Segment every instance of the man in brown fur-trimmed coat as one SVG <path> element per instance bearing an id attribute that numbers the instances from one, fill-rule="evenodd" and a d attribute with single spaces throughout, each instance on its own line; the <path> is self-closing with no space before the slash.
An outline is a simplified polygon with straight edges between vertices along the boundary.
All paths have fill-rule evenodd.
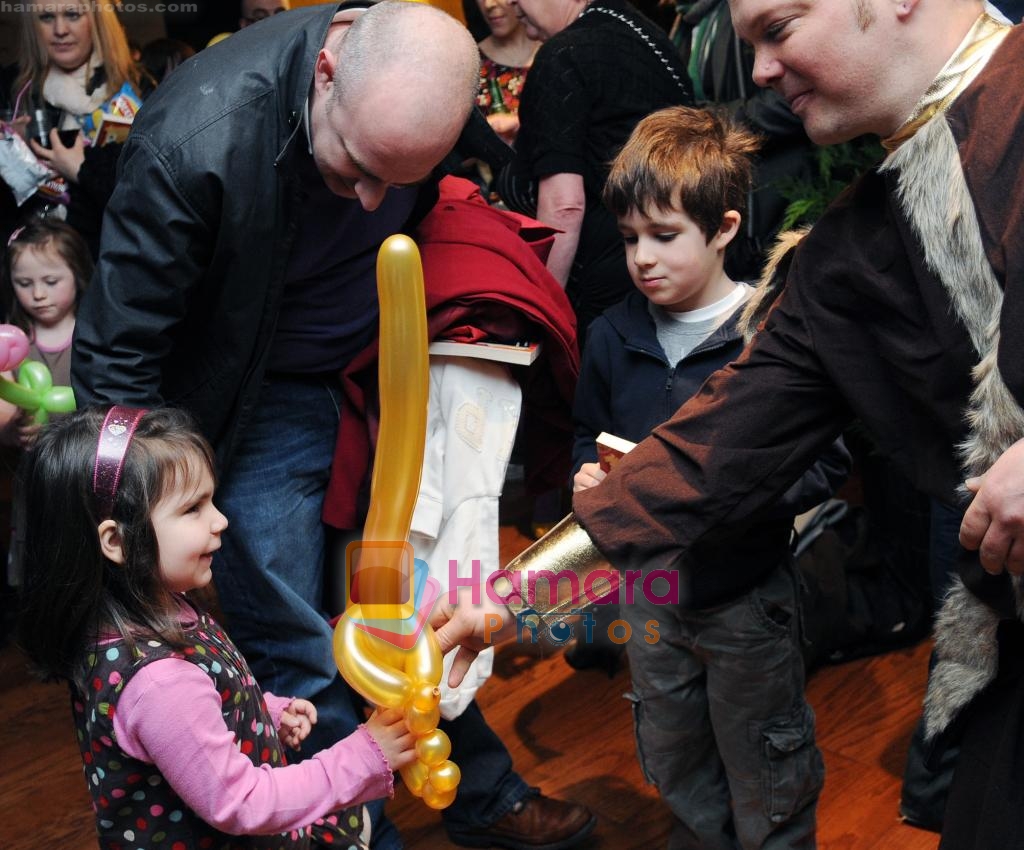
<path id="1" fill-rule="evenodd" d="M 932 737 L 955 724 L 964 729 L 958 773 L 947 811 L 942 850 L 1024 847 L 1024 676 L 1024 605 L 1016 577 L 1024 571 L 1024 121 L 1024 27 L 1011 28 L 985 14 L 982 0 L 730 0 L 735 29 L 756 48 L 754 80 L 783 94 L 816 143 L 835 143 L 869 132 L 882 137 L 889 156 L 834 204 L 797 249 L 784 292 L 742 359 L 712 376 L 699 394 L 625 457 L 600 486 L 575 494 L 575 519 L 586 533 L 569 537 L 581 550 L 592 544 L 618 569 L 679 569 L 686 578 L 688 548 L 720 527 L 752 516 L 793 482 L 855 416 L 871 429 L 881 449 L 899 463 L 921 489 L 943 502 L 966 504 L 961 571 L 937 625 L 937 656 L 925 710 Z M 472 648 L 485 627 L 479 614 L 462 607 L 438 614 L 442 645 Z M 588 555 L 566 557 L 565 562 L 586 563 Z"/>

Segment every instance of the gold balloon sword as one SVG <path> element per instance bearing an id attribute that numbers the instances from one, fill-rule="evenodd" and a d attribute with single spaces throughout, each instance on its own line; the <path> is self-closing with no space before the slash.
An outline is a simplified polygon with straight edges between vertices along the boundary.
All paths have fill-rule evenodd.
<path id="1" fill-rule="evenodd" d="M 422 266 L 417 246 L 409 237 L 398 235 L 386 239 L 377 256 L 377 275 L 380 312 L 379 355 L 380 424 L 371 483 L 370 504 L 362 542 L 349 545 L 346 556 L 350 579 L 349 602 L 334 631 L 334 655 L 340 673 L 355 690 L 374 704 L 403 711 L 409 729 L 416 737 L 417 761 L 399 771 L 411 792 L 433 809 L 444 809 L 454 800 L 460 778 L 459 768 L 448 759 L 452 744 L 439 728 L 440 682 L 443 668 L 440 647 L 430 625 L 424 621 L 429 611 L 416 611 L 414 556 L 408 537 L 419 487 L 425 443 L 429 386 L 426 313 Z"/>

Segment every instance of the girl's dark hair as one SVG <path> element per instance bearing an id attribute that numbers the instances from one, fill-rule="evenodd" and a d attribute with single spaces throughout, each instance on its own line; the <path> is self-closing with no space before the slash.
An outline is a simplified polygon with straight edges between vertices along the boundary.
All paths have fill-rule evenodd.
<path id="1" fill-rule="evenodd" d="M 41 251 L 51 244 L 70 269 L 75 279 L 77 305 L 93 274 L 93 263 L 87 244 L 77 231 L 62 221 L 44 218 L 33 218 L 24 227 L 17 230 L 7 246 L 7 255 L 3 267 L 4 284 L 0 297 L 6 321 L 19 327 L 27 333 L 31 340 L 33 330 L 31 320 L 22 308 L 15 295 L 12 268 L 20 254 L 31 247 Z"/>
<path id="2" fill-rule="evenodd" d="M 111 517 L 117 523 L 126 562 L 119 566 L 103 556 L 96 527 L 103 521 L 92 486 L 98 436 L 108 408 L 88 408 L 59 419 L 45 428 L 24 461 L 21 473 L 26 508 L 25 575 L 19 615 L 19 643 L 44 677 L 80 682 L 87 671 L 89 649 L 104 634 L 120 634 L 133 649 L 137 641 L 155 637 L 179 648 L 184 645 L 173 598 L 160 578 L 158 545 L 150 517 L 157 502 L 167 493 L 195 482 L 204 468 L 214 471 L 214 453 L 187 413 L 172 409 L 156 409 L 142 416 L 127 451 Z"/>

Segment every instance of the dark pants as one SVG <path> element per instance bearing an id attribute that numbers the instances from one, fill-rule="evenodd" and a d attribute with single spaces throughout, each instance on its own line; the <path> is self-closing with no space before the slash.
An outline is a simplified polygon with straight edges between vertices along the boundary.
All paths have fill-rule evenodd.
<path id="1" fill-rule="evenodd" d="M 996 679 L 967 710 L 957 763 L 948 800 L 940 850 L 1021 850 L 1024 846 L 1024 623 L 1005 620 L 999 627 L 999 673 Z"/>
<path id="2" fill-rule="evenodd" d="M 958 752 L 957 746 L 952 741 L 937 746 L 925 743 L 924 722 L 922 718 L 917 724 L 911 737 L 901 790 L 900 813 L 913 825 L 934 831 L 941 831 L 949 789 Z M 951 576 L 955 574 L 959 543 L 958 536 L 963 513 L 959 508 L 942 503 L 932 499 L 929 528 L 929 569 L 932 592 L 936 607 L 940 606 L 950 583 Z M 929 661 L 929 672 L 935 664 L 934 653 Z"/>
<path id="3" fill-rule="evenodd" d="M 645 777 L 654 784 L 677 820 L 668 846 L 673 850 L 809 850 L 815 846 L 815 805 L 824 780 L 824 763 L 815 743 L 813 711 L 805 699 L 796 584 L 791 570 L 777 567 L 755 588 L 732 602 L 711 609 L 688 611 L 643 600 L 620 607 L 633 632 L 627 646 L 633 684 L 633 703 L 638 754 Z M 645 640 L 649 622 L 657 621 L 657 641 Z"/>

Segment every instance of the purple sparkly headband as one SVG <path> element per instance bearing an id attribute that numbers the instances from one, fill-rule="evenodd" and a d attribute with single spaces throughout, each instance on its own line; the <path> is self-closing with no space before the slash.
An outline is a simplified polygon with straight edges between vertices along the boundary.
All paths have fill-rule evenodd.
<path id="1" fill-rule="evenodd" d="M 100 431 L 97 447 L 93 478 L 93 490 L 97 500 L 101 517 L 105 519 L 111 516 L 129 444 L 140 420 L 147 411 L 146 409 L 125 407 L 115 405 L 108 411 Z"/>

